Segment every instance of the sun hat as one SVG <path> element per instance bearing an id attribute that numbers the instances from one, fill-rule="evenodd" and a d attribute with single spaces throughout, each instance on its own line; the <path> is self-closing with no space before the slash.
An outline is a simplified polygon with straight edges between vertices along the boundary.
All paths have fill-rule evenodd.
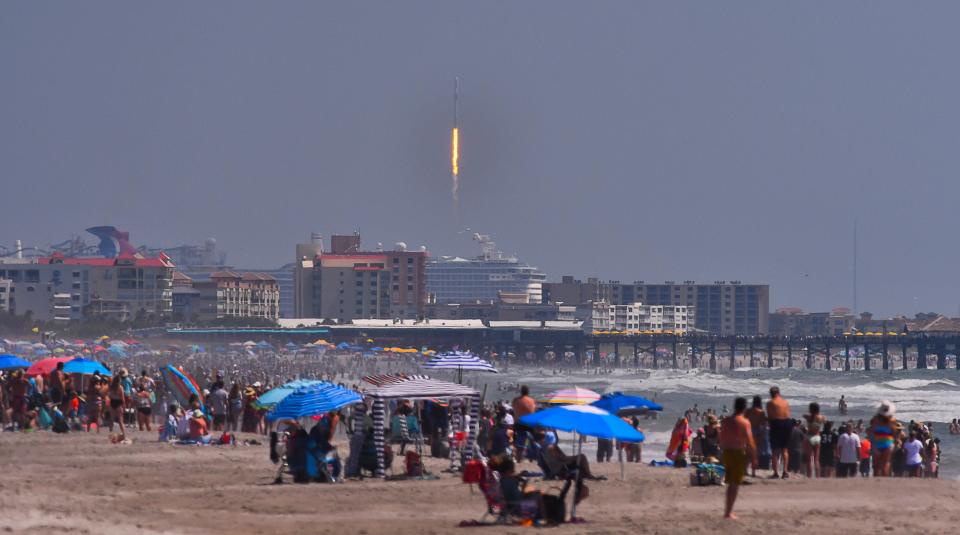
<path id="1" fill-rule="evenodd" d="M 195 418 L 201 418 L 203 417 L 203 413 L 199 409 L 192 411 L 192 416 Z"/>
<path id="2" fill-rule="evenodd" d="M 885 417 L 891 418 L 895 416 L 896 412 L 896 408 L 894 404 L 889 401 L 885 400 L 880 402 L 878 409 L 878 414 Z"/>

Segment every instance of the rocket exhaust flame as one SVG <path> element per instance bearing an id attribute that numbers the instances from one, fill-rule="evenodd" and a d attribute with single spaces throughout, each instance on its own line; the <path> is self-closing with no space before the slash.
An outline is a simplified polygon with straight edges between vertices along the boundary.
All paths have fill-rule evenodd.
<path id="1" fill-rule="evenodd" d="M 451 133 L 451 167 L 452 189 L 452 198 L 455 210 L 459 208 L 459 78 L 456 76 L 454 88 L 454 110 L 453 125 Z"/>
<path id="2" fill-rule="evenodd" d="M 452 187 L 452 194 L 454 202 L 458 202 L 459 186 L 459 167 L 458 163 L 459 157 L 459 143 L 458 128 L 454 127 L 452 130 L 451 165 L 452 178 L 453 182 Z"/>

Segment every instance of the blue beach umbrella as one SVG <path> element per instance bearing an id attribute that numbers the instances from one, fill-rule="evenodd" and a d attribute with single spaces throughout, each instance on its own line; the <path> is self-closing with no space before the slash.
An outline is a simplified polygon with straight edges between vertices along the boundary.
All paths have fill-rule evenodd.
<path id="1" fill-rule="evenodd" d="M 65 363 L 63 371 L 66 373 L 73 373 L 90 375 L 98 371 L 101 375 L 110 376 L 113 374 L 108 369 L 99 362 L 78 357 Z"/>
<path id="2" fill-rule="evenodd" d="M 627 395 L 621 392 L 615 392 L 606 394 L 590 405 L 620 416 L 627 416 L 637 414 L 641 414 L 651 410 L 656 411 L 663 411 L 663 406 L 641 396 Z"/>
<path id="3" fill-rule="evenodd" d="M 5 354 L 0 356 L 0 370 L 5 370 L 21 368 L 30 368 L 30 362 L 10 354 Z"/>
<path id="4" fill-rule="evenodd" d="M 272 407 L 300 388 L 311 386 L 318 384 L 329 384 L 322 381 L 312 380 L 295 380 L 270 390 L 261 395 L 256 401 L 256 405 L 263 408 Z"/>
<path id="5" fill-rule="evenodd" d="M 604 410 L 591 405 L 565 405 L 540 411 L 520 418 L 520 423 L 534 427 L 544 427 L 612 440 L 615 439 L 627 442 L 642 442 L 645 437 L 639 430 L 635 429 L 618 417 Z M 625 471 L 622 454 L 623 449 L 618 449 L 618 455 L 620 464 L 621 480 L 625 480 Z M 575 510 L 576 503 L 571 508 L 571 516 Z M 582 450 L 582 438 L 579 442 Z"/>
<path id="6" fill-rule="evenodd" d="M 329 383 L 322 383 L 297 389 L 281 401 L 266 415 L 268 420 L 273 421 L 281 419 L 298 419 L 334 411 L 344 406 L 361 401 L 362 397 L 354 391 Z"/>
<path id="7" fill-rule="evenodd" d="M 581 435 L 590 436 L 607 439 L 616 439 L 629 442 L 640 442 L 644 441 L 644 435 L 618 417 L 607 411 L 591 405 L 565 405 L 544 410 L 521 417 L 520 423 L 533 427 L 542 427 L 577 433 Z"/>

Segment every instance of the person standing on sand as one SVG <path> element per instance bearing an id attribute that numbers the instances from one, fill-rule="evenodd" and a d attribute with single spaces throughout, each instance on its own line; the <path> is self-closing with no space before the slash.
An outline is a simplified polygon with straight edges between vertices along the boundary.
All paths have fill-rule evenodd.
<path id="1" fill-rule="evenodd" d="M 853 433 L 852 424 L 847 424 L 842 427 L 842 433 L 838 439 L 837 449 L 839 460 L 837 475 L 840 478 L 856 477 L 858 463 L 861 451 L 861 441 L 858 435 Z"/>
<path id="2" fill-rule="evenodd" d="M 728 486 L 726 493 L 724 518 L 733 520 L 737 519 L 733 509 L 738 493 L 739 487 L 745 477 L 748 463 L 755 469 L 757 465 L 757 453 L 750 422 L 744 415 L 747 404 L 746 399 L 741 397 L 735 399 L 733 415 L 723 418 L 720 431 L 720 446 L 722 450 L 722 459 L 725 470 L 725 482 Z"/>
<path id="3" fill-rule="evenodd" d="M 820 469 L 821 431 L 825 423 L 825 418 L 820 412 L 820 408 L 818 403 L 814 402 L 809 404 L 809 414 L 804 415 L 807 430 L 806 439 L 804 443 L 804 453 L 806 468 L 806 474 L 808 478 L 820 477 Z"/>
<path id="4" fill-rule="evenodd" d="M 882 401 L 879 406 L 876 415 L 871 419 L 869 431 L 869 435 L 873 451 L 873 469 L 875 477 L 891 477 L 891 462 L 894 444 L 896 422 L 895 415 L 895 407 L 890 401 Z"/>
<path id="5" fill-rule="evenodd" d="M 769 389 L 771 398 L 766 407 L 769 430 L 770 446 L 772 450 L 772 478 L 782 477 L 784 479 L 788 478 L 787 470 L 789 461 L 788 449 L 790 437 L 793 427 L 789 403 L 781 396 L 779 387 L 774 386 Z M 782 476 L 778 476 L 778 463 L 782 460 Z"/>
<path id="6" fill-rule="evenodd" d="M 513 416 L 516 422 L 514 429 L 513 438 L 515 445 L 514 452 L 514 456 L 517 461 L 522 461 L 524 454 L 526 438 L 528 433 L 532 433 L 533 429 L 529 427 L 519 423 L 521 418 L 536 411 L 536 401 L 529 394 L 529 387 L 526 385 L 521 385 L 520 390 L 520 395 L 512 400 L 511 406 L 513 411 Z"/>
<path id="7" fill-rule="evenodd" d="M 746 411 L 746 416 L 751 424 L 751 428 L 755 444 L 757 448 L 758 464 L 761 458 L 769 458 L 768 431 L 767 417 L 763 407 L 761 396 L 754 396 L 752 402 L 752 407 Z M 756 465 L 752 469 L 752 477 L 756 478 Z"/>

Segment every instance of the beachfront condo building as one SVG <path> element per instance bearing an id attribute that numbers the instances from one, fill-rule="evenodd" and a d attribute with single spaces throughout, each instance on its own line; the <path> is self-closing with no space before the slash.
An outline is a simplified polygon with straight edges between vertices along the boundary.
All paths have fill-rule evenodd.
<path id="1" fill-rule="evenodd" d="M 694 328 L 694 316 L 693 308 L 682 305 L 647 305 L 639 302 L 620 305 L 610 304 L 604 301 L 592 301 L 577 307 L 576 316 L 584 322 L 583 328 L 588 331 L 652 332 L 669 332 L 679 334 L 686 333 Z"/>
<path id="2" fill-rule="evenodd" d="M 379 247 L 374 251 L 361 251 L 359 234 L 332 236 L 330 252 L 323 251 L 323 238 L 314 233 L 310 243 L 296 245 L 297 260 L 294 269 L 294 314 L 299 318 L 313 318 L 343 322 L 358 319 L 418 319 L 424 317 L 427 298 L 426 281 L 426 263 L 428 255 L 425 249 L 409 252 L 405 243 L 398 242 L 391 251 Z"/>
<path id="3" fill-rule="evenodd" d="M 0 258 L 0 290 L 4 295 L 0 300 L 3 310 L 21 316 L 29 313 L 34 320 L 43 321 L 81 319 L 90 303 L 90 270 L 88 266 L 64 266 L 47 263 L 35 258 Z M 68 295 L 69 306 L 64 310 L 64 295 Z"/>
<path id="4" fill-rule="evenodd" d="M 692 310 L 690 315 L 697 330 L 723 335 L 759 335 L 769 333 L 769 286 L 762 284 L 744 284 L 739 281 L 716 281 L 711 284 L 698 284 L 694 281 L 685 281 L 679 284 L 674 281 L 667 281 L 662 284 L 649 284 L 644 281 L 625 283 L 618 281 L 600 281 L 594 278 L 584 282 L 565 275 L 560 282 L 549 282 L 544 284 L 544 302 L 583 305 L 592 301 L 603 301 L 615 305 L 623 305 L 640 302 L 645 305 L 670 306 L 685 306 Z"/>

